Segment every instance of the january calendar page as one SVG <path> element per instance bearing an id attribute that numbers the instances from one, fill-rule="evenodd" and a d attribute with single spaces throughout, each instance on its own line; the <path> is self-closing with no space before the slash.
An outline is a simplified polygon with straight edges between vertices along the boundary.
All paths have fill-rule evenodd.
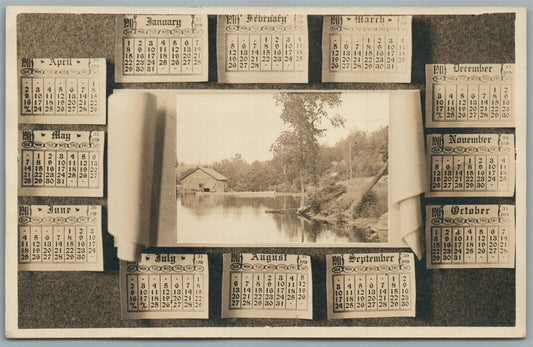
<path id="1" fill-rule="evenodd" d="M 115 71 L 116 80 L 120 82 L 172 82 L 207 81 L 208 67 L 208 48 L 207 39 L 208 31 L 206 15 L 163 15 L 159 14 L 149 15 L 138 15 L 126 15 L 116 18 L 116 57 L 117 67 Z"/>

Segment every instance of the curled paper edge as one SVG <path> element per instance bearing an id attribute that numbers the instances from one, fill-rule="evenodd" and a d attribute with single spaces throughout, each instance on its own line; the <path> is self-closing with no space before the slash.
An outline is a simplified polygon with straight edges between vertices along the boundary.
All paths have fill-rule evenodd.
<path id="1" fill-rule="evenodd" d="M 117 248 L 117 255 L 119 259 L 129 261 L 139 261 L 143 247 L 149 246 L 150 236 L 152 183 L 155 135 L 155 124 L 156 96 L 146 92 L 136 92 L 133 99 L 131 92 L 119 92 L 109 96 L 108 137 L 108 232 L 115 237 L 114 244 Z"/>
<path id="2" fill-rule="evenodd" d="M 399 232 L 401 241 L 415 253 L 418 259 L 422 259 L 422 243 L 420 238 L 423 227 L 422 210 L 420 195 L 425 192 L 426 182 L 426 169 L 420 93 L 417 89 L 412 91 L 401 91 L 391 92 L 389 98 L 389 122 L 390 128 L 389 151 L 390 172 L 389 179 L 389 199 L 391 199 L 391 209 L 390 222 L 396 232 Z"/>

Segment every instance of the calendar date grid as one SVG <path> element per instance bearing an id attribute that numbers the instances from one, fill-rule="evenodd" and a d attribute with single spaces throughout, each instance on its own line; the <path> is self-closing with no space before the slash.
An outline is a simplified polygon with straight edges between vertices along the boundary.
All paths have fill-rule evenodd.
<path id="1" fill-rule="evenodd" d="M 308 277 L 306 273 L 290 272 L 238 272 L 230 271 L 230 291 L 229 310 L 258 309 L 273 310 L 304 311 L 308 309 L 307 305 L 308 297 Z"/>
<path id="2" fill-rule="evenodd" d="M 27 116 L 32 115 L 37 116 L 41 115 L 90 116 L 100 115 L 100 96 L 99 85 L 100 81 L 96 78 L 35 78 L 21 77 L 21 94 L 22 108 L 21 112 L 22 116 Z"/>
<path id="3" fill-rule="evenodd" d="M 514 170 L 514 137 L 510 134 L 467 134 L 463 135 L 451 134 L 443 135 L 428 135 L 428 164 L 430 168 L 430 192 L 467 192 L 472 193 L 477 192 L 481 193 L 486 192 L 506 192 L 510 190 L 513 179 L 512 174 Z M 472 144 L 472 142 L 480 139 L 481 143 Z"/>
<path id="4" fill-rule="evenodd" d="M 359 311 L 394 311 L 411 310 L 411 301 L 410 274 L 407 272 L 397 272 L 399 273 L 367 274 L 360 274 L 352 275 L 344 274 L 332 275 L 333 295 L 333 312 L 337 313 Z"/>
<path id="5" fill-rule="evenodd" d="M 203 56 L 202 39 L 198 37 L 192 37 L 169 38 L 147 37 L 132 38 L 128 37 L 123 37 L 123 75 L 142 75 L 146 76 L 169 75 L 195 75 L 202 74 L 203 70 Z"/>
<path id="6" fill-rule="evenodd" d="M 97 236 L 98 228 L 93 225 L 67 225 L 20 225 L 18 230 L 19 234 L 19 263 L 97 263 Z"/>
<path id="7" fill-rule="evenodd" d="M 171 266 L 162 266 L 159 273 L 141 273 L 151 271 L 148 267 L 138 266 L 139 273 L 131 273 L 133 265 L 127 265 L 126 269 L 127 299 L 127 312 L 141 312 L 180 311 L 201 312 L 205 311 L 205 306 L 204 297 L 206 292 L 204 275 L 192 272 L 188 267 L 184 270 L 182 266 L 181 273 L 177 273 Z"/>
<path id="8" fill-rule="evenodd" d="M 406 62 L 407 56 L 406 52 L 407 46 L 407 37 L 402 35 L 384 35 L 376 36 L 350 35 L 330 34 L 330 58 L 329 71 L 334 72 L 403 72 L 407 69 Z"/>
<path id="9" fill-rule="evenodd" d="M 510 230 L 508 226 L 501 226 L 485 225 L 487 226 L 451 227 L 431 227 L 431 264 L 505 264 L 509 262 Z"/>
<path id="10" fill-rule="evenodd" d="M 437 83 L 432 85 L 432 96 L 433 104 L 432 117 L 433 121 L 444 122 L 467 121 L 492 121 L 497 120 L 508 121 L 512 119 L 512 86 L 508 84 L 443 84 Z"/>
<path id="11" fill-rule="evenodd" d="M 280 33 L 266 34 L 225 34 L 226 46 L 226 61 L 225 72 L 253 71 L 260 72 L 271 71 L 304 71 L 304 34 L 284 34 Z"/>
<path id="12" fill-rule="evenodd" d="M 22 165 L 22 187 L 64 187 L 87 188 L 95 189 L 99 187 L 99 176 L 100 156 L 98 150 L 74 151 L 22 149 L 21 153 Z"/>

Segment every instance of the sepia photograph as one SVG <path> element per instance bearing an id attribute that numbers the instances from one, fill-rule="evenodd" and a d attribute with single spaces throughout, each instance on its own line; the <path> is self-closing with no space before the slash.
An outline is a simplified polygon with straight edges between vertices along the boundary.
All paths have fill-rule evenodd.
<path id="1" fill-rule="evenodd" d="M 6 103 L 5 334 L 7 338 L 470 338 L 523 338 L 526 334 L 527 136 L 526 9 L 513 7 L 84 7 L 11 6 L 6 8 L 6 99 Z"/>
<path id="2" fill-rule="evenodd" d="M 384 94 L 367 94 L 352 92 L 285 92 L 263 91 L 245 93 L 236 91 L 231 93 L 189 93 L 177 96 L 177 241 L 188 243 L 335 243 L 339 244 L 362 243 L 386 243 L 388 238 L 388 96 Z"/>

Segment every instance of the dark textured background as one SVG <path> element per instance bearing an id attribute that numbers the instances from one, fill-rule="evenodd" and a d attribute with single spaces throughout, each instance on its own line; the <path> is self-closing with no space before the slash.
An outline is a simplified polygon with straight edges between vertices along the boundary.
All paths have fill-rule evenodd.
<path id="1" fill-rule="evenodd" d="M 19 328 L 77 328 L 122 327 L 221 326 L 515 326 L 515 269 L 425 270 L 425 260 L 416 262 L 417 309 L 415 318 L 389 318 L 326 320 L 325 254 L 340 252 L 383 251 L 379 249 L 323 248 L 221 248 L 163 249 L 180 253 L 207 252 L 210 261 L 209 320 L 121 320 L 118 264 L 112 238 L 106 231 L 106 198 L 75 198 L 19 197 L 19 202 L 29 204 L 103 204 L 105 269 L 104 273 L 78 272 L 19 272 L 18 289 L 19 311 Z M 17 19 L 17 52 L 19 57 L 101 57 L 107 60 L 107 94 L 118 88 L 227 89 L 419 89 L 422 93 L 422 105 L 424 105 L 425 82 L 424 65 L 432 63 L 514 63 L 514 14 L 505 14 L 446 16 L 413 16 L 412 84 L 387 83 L 321 83 L 321 50 L 322 16 L 309 16 L 309 84 L 216 84 L 216 16 L 209 16 L 209 81 L 197 83 L 146 83 L 120 84 L 114 83 L 114 15 L 90 14 L 20 14 Z M 264 319 L 220 319 L 222 253 L 231 251 L 287 252 L 312 256 L 314 320 Z M 106 125 L 19 125 L 21 129 L 106 130 Z M 514 203 L 514 198 L 492 199 L 484 198 L 456 199 L 430 199 L 429 203 Z M 440 130 L 432 129 L 425 133 L 477 131 L 494 132 L 488 129 L 460 129 Z M 502 129 L 509 133 L 513 129 Z M 392 252 L 399 249 L 385 249 Z"/>

